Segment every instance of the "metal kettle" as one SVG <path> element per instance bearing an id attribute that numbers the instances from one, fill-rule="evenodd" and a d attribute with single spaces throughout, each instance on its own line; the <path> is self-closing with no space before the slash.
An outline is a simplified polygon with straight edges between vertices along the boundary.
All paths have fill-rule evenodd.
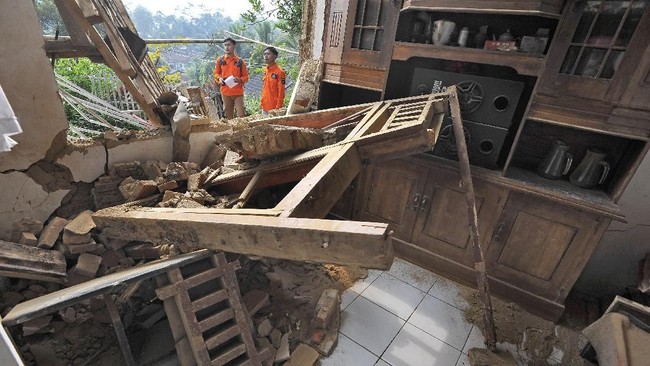
<path id="1" fill-rule="evenodd" d="M 552 143 L 551 149 L 548 151 L 543 160 L 538 166 L 537 171 L 539 175 L 545 178 L 555 180 L 567 174 L 571 167 L 573 160 L 573 156 L 569 152 L 569 146 L 563 141 L 559 139 L 555 139 Z"/>
<path id="2" fill-rule="evenodd" d="M 570 180 L 573 185 L 583 188 L 590 188 L 603 183 L 609 174 L 610 168 L 610 164 L 604 160 L 607 155 L 602 151 L 596 148 L 588 148 L 585 156 L 573 173 L 570 175 Z"/>

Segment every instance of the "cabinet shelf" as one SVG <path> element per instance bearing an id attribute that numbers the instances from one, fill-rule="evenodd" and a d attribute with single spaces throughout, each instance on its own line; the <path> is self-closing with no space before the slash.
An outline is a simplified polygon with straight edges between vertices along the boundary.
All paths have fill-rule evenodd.
<path id="1" fill-rule="evenodd" d="M 493 13 L 523 15 L 534 15 L 552 18 L 559 18 L 563 7 L 564 1 L 560 0 L 543 0 L 522 2 L 514 0 L 500 1 L 453 0 L 405 0 L 403 6 L 402 10 L 414 10 L 437 11 L 474 13 Z"/>
<path id="2" fill-rule="evenodd" d="M 539 55 L 511 52 L 485 50 L 481 49 L 456 47 L 404 42 L 395 42 L 393 51 L 392 60 L 405 61 L 413 57 L 418 57 L 433 58 L 476 63 L 490 64 L 510 67 L 514 69 L 521 75 L 533 76 L 537 77 L 544 63 L 544 55 Z"/>

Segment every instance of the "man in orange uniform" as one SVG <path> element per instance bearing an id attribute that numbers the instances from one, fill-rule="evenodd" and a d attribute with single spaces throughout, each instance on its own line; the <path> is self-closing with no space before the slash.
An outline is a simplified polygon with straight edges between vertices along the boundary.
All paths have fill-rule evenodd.
<path id="1" fill-rule="evenodd" d="M 267 115 L 269 110 L 282 108 L 285 96 L 285 90 L 286 74 L 275 62 L 279 52 L 273 47 L 267 47 L 263 52 L 263 57 L 266 64 L 264 67 L 263 85 L 261 97 L 261 106 L 264 115 Z"/>
<path id="2" fill-rule="evenodd" d="M 226 51 L 226 55 L 217 58 L 214 73 L 215 82 L 221 85 L 221 93 L 223 98 L 225 111 L 227 119 L 232 119 L 234 115 L 234 109 L 236 109 L 238 117 L 244 117 L 244 83 L 248 82 L 248 73 L 245 62 L 235 54 L 236 41 L 231 38 L 226 38 L 223 44 Z M 232 76 L 236 85 L 230 87 L 225 81 Z"/>

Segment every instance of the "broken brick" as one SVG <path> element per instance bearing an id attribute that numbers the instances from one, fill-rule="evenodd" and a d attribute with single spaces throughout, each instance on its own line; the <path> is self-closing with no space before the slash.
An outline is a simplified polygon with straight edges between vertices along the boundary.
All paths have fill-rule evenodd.
<path id="1" fill-rule="evenodd" d="M 336 289 L 327 289 L 323 291 L 317 303 L 315 315 L 312 321 L 312 329 L 329 329 L 329 326 L 335 314 L 340 311 L 340 300 L 339 291 Z"/>
<path id="2" fill-rule="evenodd" d="M 142 164 L 138 161 L 134 161 L 132 162 L 116 163 L 112 165 L 110 171 L 110 175 L 118 176 L 124 178 L 131 177 L 135 179 L 146 179 L 146 175 L 142 166 Z"/>
<path id="3" fill-rule="evenodd" d="M 270 333 L 269 337 L 273 345 L 276 349 L 280 347 L 280 346 L 282 335 L 281 331 L 280 331 L 276 328 Z"/>
<path id="4" fill-rule="evenodd" d="M 90 233 L 91 230 L 96 227 L 96 226 L 92 218 L 93 211 L 87 209 L 78 215 L 64 227 L 64 235 L 66 232 L 69 233 L 79 235 L 84 235 Z"/>
<path id="5" fill-rule="evenodd" d="M 313 366 L 319 358 L 319 353 L 311 347 L 303 343 L 300 343 L 291 355 L 291 359 L 282 366 Z"/>
<path id="6" fill-rule="evenodd" d="M 163 182 L 165 183 L 158 184 L 158 190 L 160 193 L 164 193 L 164 192 L 173 190 L 177 188 L 178 188 L 178 183 L 174 180 L 170 180 L 168 181 Z"/>
<path id="7" fill-rule="evenodd" d="M 81 245 L 90 243 L 92 240 L 92 238 L 90 233 L 84 234 L 78 234 L 70 232 L 68 232 L 64 230 L 63 237 L 63 243 L 67 245 Z"/>
<path id="8" fill-rule="evenodd" d="M 251 316 L 258 312 L 261 308 L 269 303 L 269 295 L 267 292 L 256 289 L 245 294 L 242 299 L 245 307 L 248 311 Z"/>
<path id="9" fill-rule="evenodd" d="M 43 223 L 40 221 L 28 218 L 22 218 L 17 220 L 13 224 L 12 229 L 11 240 L 15 242 L 19 242 L 22 232 L 28 232 L 38 236 L 43 229 Z"/>
<path id="10" fill-rule="evenodd" d="M 207 177 L 205 174 L 201 173 L 196 173 L 189 176 L 187 184 L 187 190 L 190 191 L 197 191 L 200 189 L 202 189 Z"/>
<path id="11" fill-rule="evenodd" d="M 162 175 L 163 171 L 164 164 L 158 161 L 146 161 L 142 166 L 143 171 L 147 179 L 151 180 L 155 180 Z"/>
<path id="12" fill-rule="evenodd" d="M 96 274 L 100 264 L 101 264 L 102 258 L 98 256 L 87 253 L 82 253 L 79 257 L 76 265 L 72 269 L 72 271 L 82 276 L 89 277 L 93 278 Z"/>
<path id="13" fill-rule="evenodd" d="M 135 201 L 144 198 L 149 197 L 158 193 L 158 187 L 154 180 L 135 180 L 131 178 L 127 178 L 120 185 L 119 189 L 125 199 L 129 202 Z"/>
<path id="14" fill-rule="evenodd" d="M 53 217 L 45 227 L 40 236 L 38 242 L 38 248 L 42 248 L 47 249 L 52 248 L 58 239 L 60 234 L 63 229 L 69 222 L 68 220 L 58 217 Z"/>
<path id="15" fill-rule="evenodd" d="M 289 342 L 288 338 L 290 334 L 286 333 L 281 337 L 280 343 L 275 357 L 275 362 L 282 362 L 287 360 L 291 357 L 289 347 Z"/>
<path id="16" fill-rule="evenodd" d="M 262 337 L 266 337 L 270 334 L 273 329 L 273 327 L 269 319 L 267 319 L 269 318 L 265 319 L 258 325 L 257 330 L 259 336 Z"/>
<path id="17" fill-rule="evenodd" d="M 184 165 L 176 162 L 173 162 L 168 164 L 163 176 L 165 179 L 172 180 L 183 181 L 188 179 L 189 175 Z"/>
<path id="18" fill-rule="evenodd" d="M 71 245 L 64 244 L 65 255 L 66 254 L 77 254 L 95 251 L 96 250 L 101 247 L 103 247 L 99 244 L 97 244 L 91 239 L 90 243 L 85 244 L 81 244 Z"/>
<path id="19" fill-rule="evenodd" d="M 22 232 L 21 235 L 19 242 L 21 244 L 32 246 L 36 246 L 37 244 L 37 239 L 35 235 L 33 233 L 29 232 Z"/>

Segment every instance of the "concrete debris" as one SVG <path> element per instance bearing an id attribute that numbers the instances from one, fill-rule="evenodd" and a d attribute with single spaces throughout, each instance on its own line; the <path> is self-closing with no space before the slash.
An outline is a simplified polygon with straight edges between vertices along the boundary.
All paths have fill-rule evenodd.
<path id="1" fill-rule="evenodd" d="M 64 228 L 64 243 L 66 234 L 70 236 L 70 240 L 74 240 L 78 238 L 84 237 L 90 234 L 91 230 L 96 226 L 92 218 L 93 211 L 87 210 L 77 216 L 67 224 Z M 84 244 L 90 241 L 83 241 L 81 242 L 69 242 L 69 244 Z"/>
<path id="2" fill-rule="evenodd" d="M 210 149 L 200 166 L 205 167 L 209 167 L 213 169 L 217 169 L 223 166 L 225 157 L 228 150 L 225 146 L 215 143 Z"/>
<path id="3" fill-rule="evenodd" d="M 22 327 L 23 331 L 23 336 L 27 336 L 32 335 L 38 333 L 49 325 L 52 320 L 52 316 L 44 316 L 25 322 Z"/>
<path id="4" fill-rule="evenodd" d="M 316 305 L 316 312 L 311 325 L 313 329 L 322 329 L 326 330 L 330 328 L 332 320 L 336 313 L 340 312 L 340 301 L 341 303 L 339 292 L 337 289 L 326 289 L 322 294 Z"/>
<path id="5" fill-rule="evenodd" d="M 102 260 L 100 256 L 93 255 L 88 253 L 82 253 L 79 257 L 76 265 L 72 269 L 72 271 L 80 275 L 88 277 L 94 277 L 98 270 Z"/>
<path id="6" fill-rule="evenodd" d="M 159 193 L 158 186 L 155 181 L 151 180 L 137 180 L 131 177 L 127 177 L 120 185 L 119 188 L 122 195 L 127 202 L 130 202 L 149 197 Z"/>
<path id="7" fill-rule="evenodd" d="M 162 176 L 163 172 L 166 168 L 166 164 L 162 162 L 158 161 L 147 161 L 141 166 L 147 179 L 151 180 L 155 180 Z"/>
<path id="8" fill-rule="evenodd" d="M 158 191 L 161 193 L 166 193 L 164 192 L 169 191 L 179 188 L 178 183 L 174 180 L 172 180 L 164 181 L 164 178 L 162 183 L 158 183 Z"/>
<path id="9" fill-rule="evenodd" d="M 187 190 L 191 192 L 194 192 L 199 190 L 203 188 L 203 184 L 205 183 L 207 176 L 205 173 L 196 173 L 189 176 L 187 184 Z"/>
<path id="10" fill-rule="evenodd" d="M 119 186 L 123 179 L 122 177 L 113 175 L 109 176 L 102 176 L 96 181 L 91 192 L 95 206 L 98 209 L 109 207 L 121 204 L 125 202 L 125 200 L 120 191 Z"/>
<path id="11" fill-rule="evenodd" d="M 277 350 L 280 347 L 282 338 L 282 332 L 276 328 L 271 331 L 271 332 L 269 336 L 272 344 Z"/>
<path id="12" fill-rule="evenodd" d="M 135 161 L 131 161 L 133 162 L 116 163 L 111 166 L 110 171 L 110 175 L 119 177 L 123 179 L 130 177 L 134 179 L 148 179 L 147 175 L 143 166 L 141 162 Z"/>
<path id="13" fill-rule="evenodd" d="M 185 181 L 189 178 L 189 174 L 184 164 L 176 162 L 171 162 L 167 167 L 164 173 L 163 172 L 163 177 L 167 180 Z"/>
<path id="14" fill-rule="evenodd" d="M 247 310 L 251 316 L 255 314 L 263 307 L 269 304 L 269 296 L 268 292 L 263 291 L 259 290 L 252 290 L 244 295 L 243 298 L 244 305 Z"/>
<path id="15" fill-rule="evenodd" d="M 217 142 L 240 154 L 247 160 L 254 159 L 260 160 L 269 158 L 308 150 L 323 147 L 322 134 L 314 129 L 305 129 L 296 127 L 275 125 L 260 125 L 233 133 L 228 135 L 218 136 Z"/>

